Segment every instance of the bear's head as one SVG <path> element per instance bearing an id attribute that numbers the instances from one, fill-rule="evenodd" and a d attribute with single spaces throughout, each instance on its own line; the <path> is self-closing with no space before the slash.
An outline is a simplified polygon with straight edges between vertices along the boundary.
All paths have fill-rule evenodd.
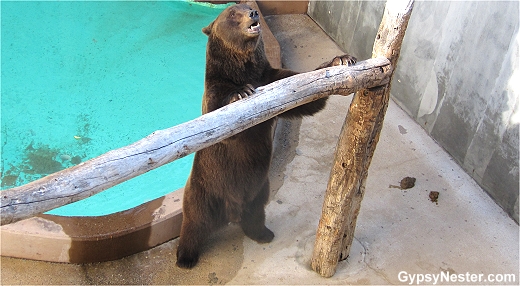
<path id="1" fill-rule="evenodd" d="M 220 39 L 225 44 L 230 47 L 241 50 L 250 48 L 254 48 L 260 39 L 261 30 L 258 11 L 254 10 L 245 4 L 237 4 L 227 8 L 208 26 L 202 29 L 203 32 L 211 38 L 214 37 Z"/>

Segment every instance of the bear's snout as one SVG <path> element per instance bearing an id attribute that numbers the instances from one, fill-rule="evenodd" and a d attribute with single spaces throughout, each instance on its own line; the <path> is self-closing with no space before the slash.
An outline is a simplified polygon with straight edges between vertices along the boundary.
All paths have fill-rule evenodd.
<path id="1" fill-rule="evenodd" d="M 257 21 L 259 19 L 259 15 L 258 11 L 254 10 L 251 10 L 249 13 L 249 17 L 253 20 Z"/>

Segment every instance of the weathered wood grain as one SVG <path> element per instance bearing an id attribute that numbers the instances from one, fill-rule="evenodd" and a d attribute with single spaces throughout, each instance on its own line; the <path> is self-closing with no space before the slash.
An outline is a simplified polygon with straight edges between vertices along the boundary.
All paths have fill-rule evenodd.
<path id="1" fill-rule="evenodd" d="M 363 89 L 357 91 L 352 101 L 340 135 L 323 205 L 322 213 L 317 232 L 311 265 L 314 270 L 324 277 L 331 277 L 335 272 L 339 260 L 346 259 L 349 254 L 354 235 L 356 223 L 365 189 L 366 180 L 370 163 L 379 138 L 390 95 L 390 81 L 387 85 L 374 89 Z M 389 59 L 395 70 L 406 28 L 412 11 L 414 0 L 389 0 L 386 5 L 384 14 L 373 47 L 373 57 L 385 57 Z"/>
<path id="2" fill-rule="evenodd" d="M 25 185 L 1 191 L 1 225 L 8 224 L 91 196 L 115 185 L 216 143 L 255 125 L 265 121 L 292 108 L 332 94 L 340 94 L 347 95 L 359 89 L 383 85 L 389 82 L 391 67 L 386 57 L 361 62 L 352 67 L 338 66 L 301 74 L 275 82 L 257 89 L 256 94 L 190 121 L 168 129 L 156 131 L 143 139 L 132 144 L 109 152 L 75 166 L 50 175 Z"/>

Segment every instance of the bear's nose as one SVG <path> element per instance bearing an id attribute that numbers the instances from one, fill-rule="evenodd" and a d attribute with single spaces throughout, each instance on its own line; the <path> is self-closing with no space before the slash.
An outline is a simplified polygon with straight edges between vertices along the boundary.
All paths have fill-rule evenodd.
<path id="1" fill-rule="evenodd" d="M 254 20 L 257 20 L 259 18 L 259 14 L 258 11 L 255 10 L 251 10 L 249 14 L 249 17 Z"/>

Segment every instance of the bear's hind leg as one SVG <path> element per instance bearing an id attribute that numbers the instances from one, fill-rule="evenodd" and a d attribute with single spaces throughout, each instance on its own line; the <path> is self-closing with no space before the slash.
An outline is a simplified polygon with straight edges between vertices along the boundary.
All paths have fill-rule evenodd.
<path id="1" fill-rule="evenodd" d="M 195 192 L 193 186 L 189 185 L 185 189 L 185 193 L 183 205 L 183 218 L 180 235 L 179 244 L 177 250 L 177 266 L 183 268 L 193 268 L 197 263 L 204 247 L 204 244 L 213 232 L 227 223 L 223 208 L 224 203 L 213 198 L 206 198 L 206 200 L 194 201 L 195 197 L 200 198 L 200 196 L 193 195 L 201 192 Z"/>
<path id="2" fill-rule="evenodd" d="M 209 235 L 210 231 L 204 225 L 195 223 L 183 223 L 181 227 L 181 231 L 178 248 L 177 249 L 177 266 L 181 268 L 193 268 L 197 263 L 200 255 L 200 251 L 206 237 Z"/>
<path id="3" fill-rule="evenodd" d="M 266 243 L 271 242 L 274 237 L 274 233 L 265 226 L 265 211 L 264 207 L 268 200 L 269 196 L 269 186 L 268 181 L 262 188 L 262 189 L 255 199 L 247 203 L 245 208 L 243 211 L 241 220 L 240 224 L 245 234 L 250 238 L 260 243 Z"/>

